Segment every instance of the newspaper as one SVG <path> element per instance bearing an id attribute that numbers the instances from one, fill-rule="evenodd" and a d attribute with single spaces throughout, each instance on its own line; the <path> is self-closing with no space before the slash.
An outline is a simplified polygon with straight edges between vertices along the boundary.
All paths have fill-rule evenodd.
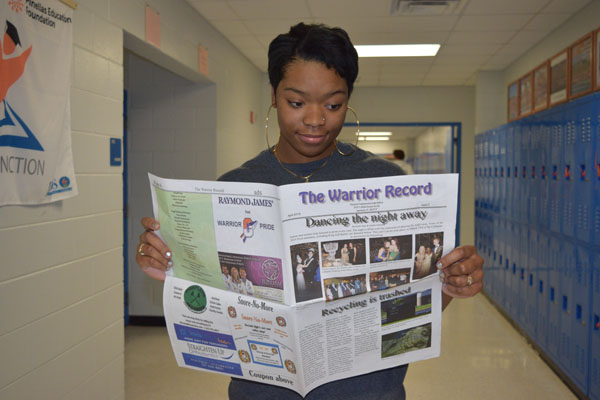
<path id="1" fill-rule="evenodd" d="M 174 265 L 165 282 L 163 298 L 165 319 L 175 356 L 180 366 L 281 386 L 295 391 L 304 396 L 313 389 L 328 382 L 439 356 L 441 332 L 441 290 L 436 261 L 455 247 L 458 182 L 458 174 L 418 175 L 297 184 L 280 186 L 252 183 L 172 180 L 149 175 L 155 216 L 161 222 L 159 234 L 172 250 Z"/>

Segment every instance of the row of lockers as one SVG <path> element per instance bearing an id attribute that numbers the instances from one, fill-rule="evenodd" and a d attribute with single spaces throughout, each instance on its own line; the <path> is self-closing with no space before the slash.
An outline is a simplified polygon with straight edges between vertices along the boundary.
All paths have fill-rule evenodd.
<path id="1" fill-rule="evenodd" d="M 476 245 L 485 260 L 485 291 L 527 334 L 580 389 L 592 399 L 600 399 L 600 252 L 596 246 L 588 245 L 549 231 L 543 231 L 529 225 L 501 218 L 490 212 L 479 211 L 476 220 Z"/>
<path id="2" fill-rule="evenodd" d="M 523 330 L 584 394 L 593 399 L 600 399 L 600 159 L 600 94 L 595 94 L 553 108 L 476 136 L 476 244 L 485 261 L 485 291 Z"/>
<path id="3" fill-rule="evenodd" d="M 516 220 L 525 221 L 545 229 L 589 243 L 600 243 L 600 134 L 600 92 L 533 115 L 523 119 L 486 132 L 476 137 L 476 206 Z"/>

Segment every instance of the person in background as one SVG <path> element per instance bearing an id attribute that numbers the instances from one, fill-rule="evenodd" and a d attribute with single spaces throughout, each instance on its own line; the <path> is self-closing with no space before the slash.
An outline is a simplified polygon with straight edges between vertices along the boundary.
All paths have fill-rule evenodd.
<path id="1" fill-rule="evenodd" d="M 268 54 L 268 73 L 271 86 L 271 107 L 276 109 L 281 134 L 277 142 L 241 166 L 221 176 L 219 180 L 233 182 L 255 182 L 279 185 L 295 183 L 395 176 L 405 174 L 401 167 L 350 144 L 339 142 L 337 138 L 343 126 L 347 111 L 355 112 L 348 105 L 358 73 L 358 54 L 344 29 L 300 23 L 292 27 L 289 31 L 276 37 L 270 44 Z M 403 383 L 408 366 L 404 365 L 326 383 L 309 392 L 305 400 L 375 400 L 405 399 L 406 394 Z M 443 289 L 442 307 L 446 307 L 453 298 L 471 297 L 480 292 L 483 285 L 483 260 L 473 245 L 463 245 L 452 250 L 437 262 Z M 142 219 L 143 232 L 140 236 L 136 261 L 142 270 L 151 278 L 165 280 L 165 270 L 173 266 L 171 249 L 153 232 L 161 227 L 157 220 L 147 217 Z M 229 387 L 229 399 L 234 400 L 257 399 L 302 400 L 301 396 L 289 389 L 233 377 Z"/>
<path id="2" fill-rule="evenodd" d="M 414 171 L 412 167 L 409 163 L 405 161 L 405 153 L 402 149 L 397 149 L 393 151 L 394 160 L 393 158 L 394 163 L 401 167 L 405 174 L 414 174 Z"/>

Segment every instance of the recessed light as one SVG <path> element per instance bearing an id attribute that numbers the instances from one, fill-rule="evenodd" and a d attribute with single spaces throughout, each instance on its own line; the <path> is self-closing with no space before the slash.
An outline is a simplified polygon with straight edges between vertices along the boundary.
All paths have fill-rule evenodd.
<path id="1" fill-rule="evenodd" d="M 435 56 L 440 48 L 440 44 L 404 44 L 402 45 L 356 45 L 355 48 L 357 51 L 359 57 L 420 57 Z"/>
<path id="2" fill-rule="evenodd" d="M 389 141 L 390 139 L 389 137 L 381 136 L 377 137 L 359 137 L 358 140 L 361 141 Z"/>
<path id="3" fill-rule="evenodd" d="M 360 136 L 391 136 L 392 134 L 392 132 L 380 132 L 372 131 L 366 132 L 362 131 L 357 134 Z"/>

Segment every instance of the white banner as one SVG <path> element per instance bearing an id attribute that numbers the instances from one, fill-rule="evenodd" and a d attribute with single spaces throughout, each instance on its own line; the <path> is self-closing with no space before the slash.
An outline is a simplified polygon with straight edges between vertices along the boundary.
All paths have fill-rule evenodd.
<path id="1" fill-rule="evenodd" d="M 0 59 L 0 205 L 15 204 L 41 204 L 60 200 L 77 195 L 71 148 L 70 105 L 70 87 L 72 51 L 72 28 L 73 10 L 56 0 L 0 0 L 0 21 L 2 25 L 2 34 Z"/>

